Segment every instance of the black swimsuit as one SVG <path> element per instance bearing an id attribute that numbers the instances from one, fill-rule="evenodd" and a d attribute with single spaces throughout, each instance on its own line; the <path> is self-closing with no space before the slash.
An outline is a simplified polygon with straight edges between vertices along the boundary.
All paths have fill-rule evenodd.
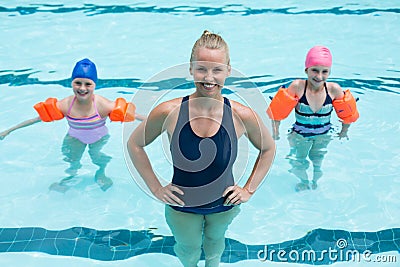
<path id="1" fill-rule="evenodd" d="M 221 195 L 228 186 L 234 185 L 234 180 L 232 171 L 232 167 L 237 157 L 237 138 L 234 126 L 231 108 L 229 100 L 224 97 L 223 118 L 219 129 L 216 134 L 210 137 L 200 137 L 195 133 L 191 127 L 189 117 L 189 96 L 183 97 L 176 126 L 172 135 L 170 148 L 174 167 L 172 183 L 182 189 L 186 195 L 182 196 L 177 194 L 185 203 L 185 207 L 179 207 L 173 206 L 173 208 L 180 211 L 204 214 L 214 213 L 228 210 L 233 206 L 223 206 L 224 199 Z"/>

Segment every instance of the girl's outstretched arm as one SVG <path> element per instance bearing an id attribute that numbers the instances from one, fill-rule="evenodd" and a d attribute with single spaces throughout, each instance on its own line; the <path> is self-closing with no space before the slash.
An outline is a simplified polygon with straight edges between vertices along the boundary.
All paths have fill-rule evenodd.
<path id="1" fill-rule="evenodd" d="M 135 116 L 136 119 L 140 121 L 144 121 L 147 117 L 147 116 L 140 114 L 136 113 Z"/>
<path id="2" fill-rule="evenodd" d="M 14 131 L 21 128 L 26 127 L 41 121 L 40 117 L 34 117 L 36 118 L 29 119 L 22 122 L 4 131 L 0 132 L 0 140 L 2 140 L 9 134 L 13 131 Z"/>

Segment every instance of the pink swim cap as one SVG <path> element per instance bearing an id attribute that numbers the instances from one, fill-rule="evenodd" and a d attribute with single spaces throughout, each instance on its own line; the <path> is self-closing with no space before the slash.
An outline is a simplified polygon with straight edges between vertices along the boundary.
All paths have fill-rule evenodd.
<path id="1" fill-rule="evenodd" d="M 308 68 L 312 66 L 316 66 L 319 65 L 329 67 L 331 67 L 332 63 L 332 56 L 329 49 L 327 47 L 321 46 L 315 46 L 311 48 L 307 54 L 305 62 L 305 67 Z"/>

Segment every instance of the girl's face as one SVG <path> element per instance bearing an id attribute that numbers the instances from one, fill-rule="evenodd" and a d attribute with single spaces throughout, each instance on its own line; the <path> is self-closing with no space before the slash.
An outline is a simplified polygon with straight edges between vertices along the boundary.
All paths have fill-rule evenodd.
<path id="1" fill-rule="evenodd" d="M 196 50 L 195 56 L 195 60 L 191 63 L 190 68 L 190 72 L 194 79 L 196 87 L 196 92 L 201 96 L 219 96 L 224 85 L 226 78 L 231 74 L 231 68 L 228 64 L 226 51 L 222 49 L 212 49 L 201 47 Z"/>
<path id="2" fill-rule="evenodd" d="M 330 67 L 323 66 L 317 65 L 319 66 L 313 66 L 306 69 L 306 73 L 309 81 L 313 87 L 318 87 L 323 86 L 329 76 L 330 72 Z"/>
<path id="3" fill-rule="evenodd" d="M 75 78 L 72 82 L 72 86 L 74 94 L 75 94 L 78 99 L 86 99 L 90 98 L 93 94 L 95 88 L 95 84 L 91 79 L 83 78 Z"/>

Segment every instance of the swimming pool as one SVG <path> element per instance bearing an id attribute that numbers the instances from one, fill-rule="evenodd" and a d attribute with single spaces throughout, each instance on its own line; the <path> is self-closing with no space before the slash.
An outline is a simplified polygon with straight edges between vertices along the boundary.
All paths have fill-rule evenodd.
<path id="1" fill-rule="evenodd" d="M 246 204 L 227 232 L 227 247 L 222 266 L 309 266 L 307 260 L 296 263 L 288 257 L 286 264 L 273 253 L 273 262 L 261 260 L 272 251 L 315 251 L 318 258 L 324 250 L 337 249 L 337 253 L 350 250 L 370 251 L 387 257 L 369 263 L 338 260 L 333 266 L 397 266 L 399 261 L 400 234 L 399 229 L 400 208 L 399 190 L 400 124 L 397 113 L 400 96 L 400 57 L 397 51 L 400 33 L 398 27 L 400 8 L 394 1 L 366 1 L 349 4 L 344 1 L 316 5 L 294 1 L 258 1 L 253 3 L 196 1 L 189 4 L 178 1 L 133 3 L 123 0 L 112 5 L 107 1 L 93 1 L 87 4 L 69 1 L 29 4 L 24 0 L 0 5 L 0 131 L 35 115 L 32 105 L 49 97 L 63 98 L 71 93 L 68 79 L 74 62 L 87 56 L 97 63 L 100 78 L 97 93 L 112 99 L 122 96 L 128 98 L 148 97 L 148 102 L 138 100 L 138 112 L 145 112 L 161 97 L 166 98 L 188 94 L 191 90 L 185 72 L 178 67 L 188 61 L 192 44 L 206 28 L 221 34 L 230 45 L 232 65 L 238 72 L 227 83 L 226 95 L 230 97 L 245 97 L 255 109 L 263 111 L 264 105 L 258 102 L 260 92 L 267 103 L 280 85 L 289 83 L 296 78 L 304 78 L 303 65 L 305 53 L 314 44 L 324 44 L 331 48 L 334 62 L 330 79 L 349 89 L 359 98 L 360 120 L 350 128 L 348 141 L 335 140 L 330 143 L 323 167 L 324 173 L 317 190 L 297 193 L 293 189 L 297 179 L 288 173 L 289 165 L 284 158 L 289 149 L 286 138 L 277 141 L 277 154 L 270 174 L 255 196 Z M 0 252 L 0 264 L 7 266 L 178 266 L 178 261 L 171 251 L 171 234 L 164 220 L 163 205 L 147 195 L 135 182 L 125 164 L 123 139 L 138 122 L 124 126 L 117 123 L 109 124 L 111 138 L 103 150 L 113 158 L 106 171 L 115 184 L 105 193 L 93 182 L 94 168 L 86 154 L 83 160 L 84 166 L 69 190 L 65 193 L 49 190 L 50 185 L 64 178 L 65 163 L 60 152 L 61 144 L 67 128 L 65 121 L 46 124 L 42 123 L 14 132 L 0 143 Z M 168 164 L 164 157 L 156 157 L 155 164 L 159 172 L 168 176 Z M 281 130 L 289 129 L 294 118 L 283 121 Z M 331 260 L 326 256 L 317 264 L 328 265 Z M 153 154 L 160 156 L 155 143 Z M 249 148 L 249 161 L 254 156 Z M 258 87 L 258 93 L 250 89 Z"/>

